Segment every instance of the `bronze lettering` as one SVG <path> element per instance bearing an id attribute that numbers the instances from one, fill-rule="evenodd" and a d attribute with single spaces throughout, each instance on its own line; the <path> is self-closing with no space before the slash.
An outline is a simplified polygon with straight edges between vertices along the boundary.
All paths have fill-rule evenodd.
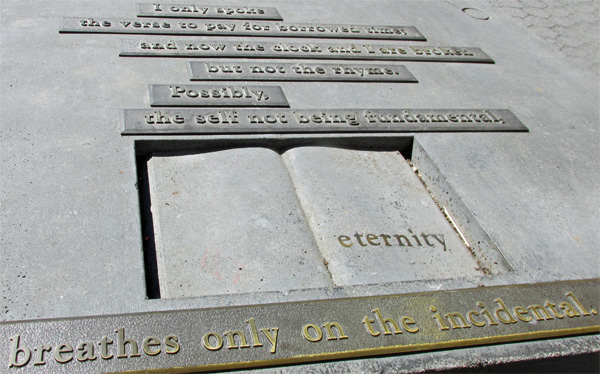
<path id="1" fill-rule="evenodd" d="M 541 320 L 553 319 L 553 318 L 542 305 L 531 305 L 527 307 L 527 308 L 531 310 L 535 316 L 538 321 Z"/>
<path id="2" fill-rule="evenodd" d="M 452 329 L 463 328 L 471 328 L 472 326 L 468 324 L 464 316 L 461 314 L 457 312 L 452 312 L 444 315 L 450 322 L 452 326 Z"/>
<path id="3" fill-rule="evenodd" d="M 21 367 L 27 365 L 30 360 L 31 356 L 31 352 L 29 348 L 25 347 L 20 347 L 20 335 L 15 335 L 10 338 L 11 344 L 11 349 L 9 363 L 9 367 Z M 23 357 L 20 363 L 19 359 L 21 353 Z"/>
<path id="4" fill-rule="evenodd" d="M 131 349 L 131 354 L 129 357 L 139 357 L 140 355 L 138 350 L 138 346 L 137 342 L 133 339 L 125 339 L 125 328 L 120 328 L 114 331 L 118 334 L 118 351 L 117 358 L 124 358 L 128 357 L 126 351 L 126 345 L 130 345 Z"/>
<path id="5" fill-rule="evenodd" d="M 528 311 L 524 308 L 520 306 L 518 306 L 514 308 L 517 318 L 524 322 L 528 322 L 532 320 L 532 317 L 530 316 Z"/>
<path id="6" fill-rule="evenodd" d="M 467 317 L 469 321 L 473 325 L 478 327 L 482 327 L 486 325 L 486 322 L 479 322 L 475 320 L 473 316 L 479 316 L 480 314 L 476 311 L 469 311 L 467 315 Z"/>
<path id="7" fill-rule="evenodd" d="M 105 334 L 101 339 L 99 343 L 100 349 L 100 357 L 105 360 L 113 358 L 113 354 L 108 353 L 108 346 L 112 344 L 113 340 L 109 339 Z"/>
<path id="8" fill-rule="evenodd" d="M 348 339 L 348 337 L 344 332 L 342 327 L 339 323 L 335 322 L 329 322 L 322 325 L 326 328 L 327 339 L 329 340 Z M 335 327 L 337 334 L 334 334 L 332 327 Z"/>
<path id="9" fill-rule="evenodd" d="M 91 342 L 83 342 L 78 345 L 77 350 L 76 359 L 81 362 L 87 361 L 91 361 L 96 360 L 97 356 L 94 353 L 94 344 Z"/>
<path id="10" fill-rule="evenodd" d="M 212 333 L 208 333 L 203 336 L 202 340 L 204 347 L 210 350 L 218 350 L 222 348 L 223 344 L 223 340 L 221 336 L 219 334 L 210 332 Z M 210 339 L 212 337 L 216 340 L 216 344 L 211 344 Z"/>
<path id="11" fill-rule="evenodd" d="M 249 329 L 250 327 L 251 334 L 253 341 L 253 347 L 260 347 L 264 345 L 260 342 L 258 331 L 256 327 L 255 320 L 254 318 L 251 318 L 245 321 L 245 322 L 249 324 Z"/>
<path id="12" fill-rule="evenodd" d="M 383 330 L 384 335 L 391 335 L 392 333 L 388 327 L 388 323 L 394 330 L 394 334 L 402 334 L 402 332 L 397 323 L 393 318 L 384 318 L 379 308 L 376 308 L 371 312 L 375 313 L 377 319 Z"/>
<path id="13" fill-rule="evenodd" d="M 379 331 L 375 331 L 372 325 L 375 321 L 375 319 L 372 319 L 367 316 L 366 315 L 362 321 L 362 322 L 370 335 L 373 336 L 379 336 L 381 333 Z"/>
<path id="14" fill-rule="evenodd" d="M 260 330 L 271 344 L 270 354 L 271 353 L 272 354 L 276 353 L 276 351 L 277 341 L 279 328 L 276 327 L 274 328 L 269 329 L 265 328 Z"/>
<path id="15" fill-rule="evenodd" d="M 44 354 L 46 352 L 52 351 L 52 347 L 48 345 L 41 345 L 39 346 L 34 348 L 35 354 L 35 358 L 33 364 L 36 365 L 45 365 Z"/>
<path id="16" fill-rule="evenodd" d="M 303 335 L 305 339 L 310 341 L 313 342 L 317 342 L 321 340 L 323 336 L 321 329 L 317 326 L 313 324 L 308 324 L 303 327 Z M 314 333 L 309 332 L 312 330 Z"/>
<path id="17" fill-rule="evenodd" d="M 500 307 L 496 309 L 495 314 L 499 321 L 506 324 L 516 323 L 517 321 L 510 313 L 508 309 L 504 303 L 500 298 L 494 300 Z"/>
<path id="18" fill-rule="evenodd" d="M 142 344 L 143 350 L 146 355 L 152 356 L 157 355 L 161 353 L 161 349 L 159 348 L 156 350 L 154 350 L 150 347 L 156 347 L 156 346 L 160 347 L 161 343 L 160 340 L 154 337 L 149 337 L 144 340 Z"/>
<path id="19" fill-rule="evenodd" d="M 435 306 L 430 306 L 430 308 L 429 308 L 432 313 L 435 313 L 432 318 L 436 320 L 437 323 L 440 330 L 449 330 L 450 328 L 444 322 L 440 315 L 440 314 Z"/>
<path id="20" fill-rule="evenodd" d="M 405 331 L 406 331 L 410 333 L 416 333 L 419 331 L 419 327 L 411 327 L 408 325 L 412 325 L 416 324 L 416 322 L 413 318 L 406 316 L 405 316 L 401 318 L 401 324 Z"/>
<path id="21" fill-rule="evenodd" d="M 57 362 L 62 364 L 67 363 L 74 359 L 72 355 L 66 358 L 65 359 L 64 354 L 72 354 L 74 351 L 72 346 L 68 343 L 64 343 L 58 345 L 54 353 L 54 357 Z"/>
<path id="22" fill-rule="evenodd" d="M 238 348 L 246 348 L 250 347 L 243 332 L 239 330 L 235 330 L 237 331 L 228 331 L 223 334 L 228 337 L 228 344 L 227 348 L 229 349 Z M 235 343 L 235 336 L 237 336 L 240 343 L 239 345 Z"/>
<path id="23" fill-rule="evenodd" d="M 168 335 L 165 339 L 166 350 L 165 350 L 167 354 L 174 354 L 178 353 L 180 349 L 179 340 L 177 336 L 173 335 Z"/>
<path id="24" fill-rule="evenodd" d="M 344 235 L 340 235 L 338 238 L 338 240 L 342 246 L 346 247 L 350 247 L 353 245 L 350 237 Z M 350 243 L 347 242 L 350 241 Z"/>

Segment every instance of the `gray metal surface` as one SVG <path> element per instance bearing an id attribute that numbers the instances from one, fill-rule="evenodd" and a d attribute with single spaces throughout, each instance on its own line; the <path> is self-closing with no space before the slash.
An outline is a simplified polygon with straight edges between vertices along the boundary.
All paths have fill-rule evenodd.
<path id="1" fill-rule="evenodd" d="M 437 292 L 250 306 L 235 308 L 222 308 L 25 322 L 0 324 L 0 338 L 8 344 L 0 346 L 4 366 L 16 372 L 20 367 L 30 373 L 87 373 L 91 372 L 182 373 L 274 365 L 417 351 L 518 341 L 598 332 L 600 328 L 596 290 L 599 282 L 594 280 L 493 287 Z"/>
<path id="2" fill-rule="evenodd" d="M 214 61 L 210 60 L 201 62 L 195 61 L 188 62 L 188 66 L 191 80 L 214 80 L 277 81 L 324 81 L 389 82 L 403 82 L 418 83 L 417 79 L 412 75 L 404 65 L 390 64 L 383 65 L 379 64 L 365 64 L 317 63 L 283 63 L 248 62 Z"/>
<path id="3" fill-rule="evenodd" d="M 204 41 L 190 40 L 141 39 L 137 40 L 120 40 L 119 56 L 172 57 L 222 57 L 245 58 L 294 58 L 354 60 L 428 61 L 454 62 L 493 63 L 495 62 L 479 48 L 469 47 L 456 47 L 442 46 L 379 44 L 338 42 L 340 43 L 312 42 L 290 42 L 236 41 L 210 39 Z"/>
<path id="4" fill-rule="evenodd" d="M 178 110 L 170 109 L 153 110 L 149 109 L 127 109 L 123 111 L 123 135 L 145 134 L 149 135 L 172 134 L 250 133 L 365 132 L 462 132 L 528 131 L 522 122 L 507 109 L 402 109 L 353 109 L 349 110 L 331 109 L 316 109 L 238 110 L 182 109 Z"/>
<path id="5" fill-rule="evenodd" d="M 267 20 L 283 20 L 276 8 L 272 7 L 242 6 L 217 5 L 217 6 L 194 4 L 179 4 L 141 3 L 136 4 L 138 17 L 163 17 L 186 18 L 204 18 L 227 19 L 244 19 Z"/>
<path id="6" fill-rule="evenodd" d="M 207 21 L 188 20 L 154 19 L 145 20 L 132 18 L 74 17 L 64 17 L 59 32 L 64 33 L 98 33 L 143 34 L 180 35 L 266 37 L 319 38 L 366 39 L 399 40 L 426 41 L 425 37 L 413 26 L 379 25 L 335 24 L 324 23 L 320 24 L 275 22 L 263 21 L 252 23 L 248 21 L 215 20 Z"/>
<path id="7" fill-rule="evenodd" d="M 252 86 L 230 85 L 204 85 L 182 84 L 168 84 L 166 85 L 149 85 L 150 102 L 153 107 L 167 106 L 206 107 L 288 107 L 290 106 L 280 86 Z"/>

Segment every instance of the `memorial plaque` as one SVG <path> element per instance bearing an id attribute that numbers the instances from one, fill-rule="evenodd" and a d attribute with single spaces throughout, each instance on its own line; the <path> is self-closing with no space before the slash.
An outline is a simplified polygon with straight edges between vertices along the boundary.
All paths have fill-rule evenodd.
<path id="1" fill-rule="evenodd" d="M 404 61 L 472 62 L 477 63 L 495 63 L 481 48 L 467 47 L 448 47 L 442 46 L 402 45 L 338 42 L 340 43 L 312 42 L 305 43 L 291 42 L 275 42 L 251 41 L 243 42 L 213 39 L 207 41 L 187 40 L 157 40 L 153 39 L 133 40 L 120 40 L 120 56 L 169 57 L 217 57 L 252 58 L 332 59 L 341 60 L 381 60 Z"/>
<path id="2" fill-rule="evenodd" d="M 224 106 L 229 107 L 254 107 L 258 106 L 273 107 L 289 107 L 286 97 L 280 87 L 259 86 L 205 85 L 173 84 L 168 85 L 150 85 L 149 88 L 151 106 L 180 106 L 205 107 L 209 106 L 216 107 Z M 184 123 L 179 120 L 177 123 Z"/>
<path id="3" fill-rule="evenodd" d="M 143 20 L 132 18 L 103 18 L 81 17 L 65 17 L 60 28 L 60 33 L 107 33 L 130 34 L 157 34 L 215 36 L 274 37 L 311 38 L 375 39 L 425 41 L 425 37 L 413 26 L 335 24 L 315 24 L 270 22 L 264 21 L 260 22 L 220 20 L 209 21 L 160 19 Z"/>
<path id="4" fill-rule="evenodd" d="M 246 6 L 232 6 L 222 5 L 216 6 L 192 4 L 171 4 L 149 3 L 137 3 L 138 17 L 161 17 L 184 18 L 203 18 L 226 19 L 243 19 L 266 20 L 283 20 L 276 8 L 270 7 Z"/>
<path id="5" fill-rule="evenodd" d="M 368 64 L 310 63 L 281 63 L 273 64 L 269 63 L 222 61 L 208 61 L 204 62 L 190 61 L 188 64 L 191 80 L 239 80 L 252 81 L 256 80 L 263 81 L 334 81 L 367 82 L 403 82 L 418 83 L 417 79 L 403 65 L 391 64 L 384 65 Z"/>
<path id="6" fill-rule="evenodd" d="M 600 365 L 600 259 L 599 82 L 598 4 L 594 1 L 560 2 L 447 0 L 443 2 L 405 0 L 343 1 L 181 2 L 136 4 L 145 0 L 55 1 L 2 2 L 0 41 L 0 172 L 0 373 L 181 373 L 231 371 L 266 374 L 423 372 L 597 372 Z"/>
<path id="7" fill-rule="evenodd" d="M 268 110 L 212 110 L 208 109 L 196 110 L 177 110 L 161 109 L 160 111 L 140 109 L 127 109 L 123 111 L 124 135 L 196 134 L 225 133 L 308 133 L 331 132 L 430 132 L 527 131 L 526 127 L 508 110 L 496 109 L 393 109 L 370 109 L 336 110 L 327 109 L 315 110 L 290 109 Z"/>
<path id="8" fill-rule="evenodd" d="M 65 369 L 72 373 L 84 373 L 101 371 L 139 373 L 192 373 L 357 357 L 475 346 L 480 344 L 501 343 L 600 332 L 600 320 L 596 306 L 598 279 L 585 281 L 506 286 L 357 298 L 248 306 L 235 308 L 222 308 L 68 319 L 29 321 L 0 325 L 0 339 L 11 344 L 0 347 L 0 352 L 7 360 L 9 370 L 36 373 L 49 373 Z M 93 350 L 94 344 L 99 346 L 96 354 Z"/>

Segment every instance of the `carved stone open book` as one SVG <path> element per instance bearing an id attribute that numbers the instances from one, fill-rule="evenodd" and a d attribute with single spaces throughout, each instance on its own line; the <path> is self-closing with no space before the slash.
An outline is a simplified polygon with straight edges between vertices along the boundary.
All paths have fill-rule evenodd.
<path id="1" fill-rule="evenodd" d="M 265 291 L 287 291 L 297 289 L 433 279 L 461 278 L 481 274 L 478 264 L 400 153 L 365 151 L 323 147 L 296 147 L 282 153 L 266 148 L 236 148 L 188 155 L 156 154 L 148 161 L 148 167 L 161 297 L 181 297 Z"/>

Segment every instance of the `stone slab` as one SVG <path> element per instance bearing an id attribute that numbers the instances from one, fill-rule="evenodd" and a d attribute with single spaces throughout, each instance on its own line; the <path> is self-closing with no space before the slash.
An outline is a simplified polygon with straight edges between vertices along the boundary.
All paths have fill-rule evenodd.
<path id="1" fill-rule="evenodd" d="M 219 6 L 192 4 L 178 4 L 140 3 L 136 4 L 138 17 L 158 17 L 181 18 L 203 18 L 226 19 L 243 19 L 266 20 L 283 20 L 276 8 L 272 7 L 244 6 L 218 5 Z"/>
<path id="2" fill-rule="evenodd" d="M 364 64 L 360 65 L 354 64 L 324 63 L 285 63 L 279 62 L 275 64 L 267 63 L 260 63 L 221 61 L 207 61 L 203 62 L 189 61 L 188 66 L 191 80 L 209 80 L 282 81 L 321 81 L 394 82 L 417 83 L 417 79 L 403 65 L 391 64 L 384 65 L 378 64 Z"/>

